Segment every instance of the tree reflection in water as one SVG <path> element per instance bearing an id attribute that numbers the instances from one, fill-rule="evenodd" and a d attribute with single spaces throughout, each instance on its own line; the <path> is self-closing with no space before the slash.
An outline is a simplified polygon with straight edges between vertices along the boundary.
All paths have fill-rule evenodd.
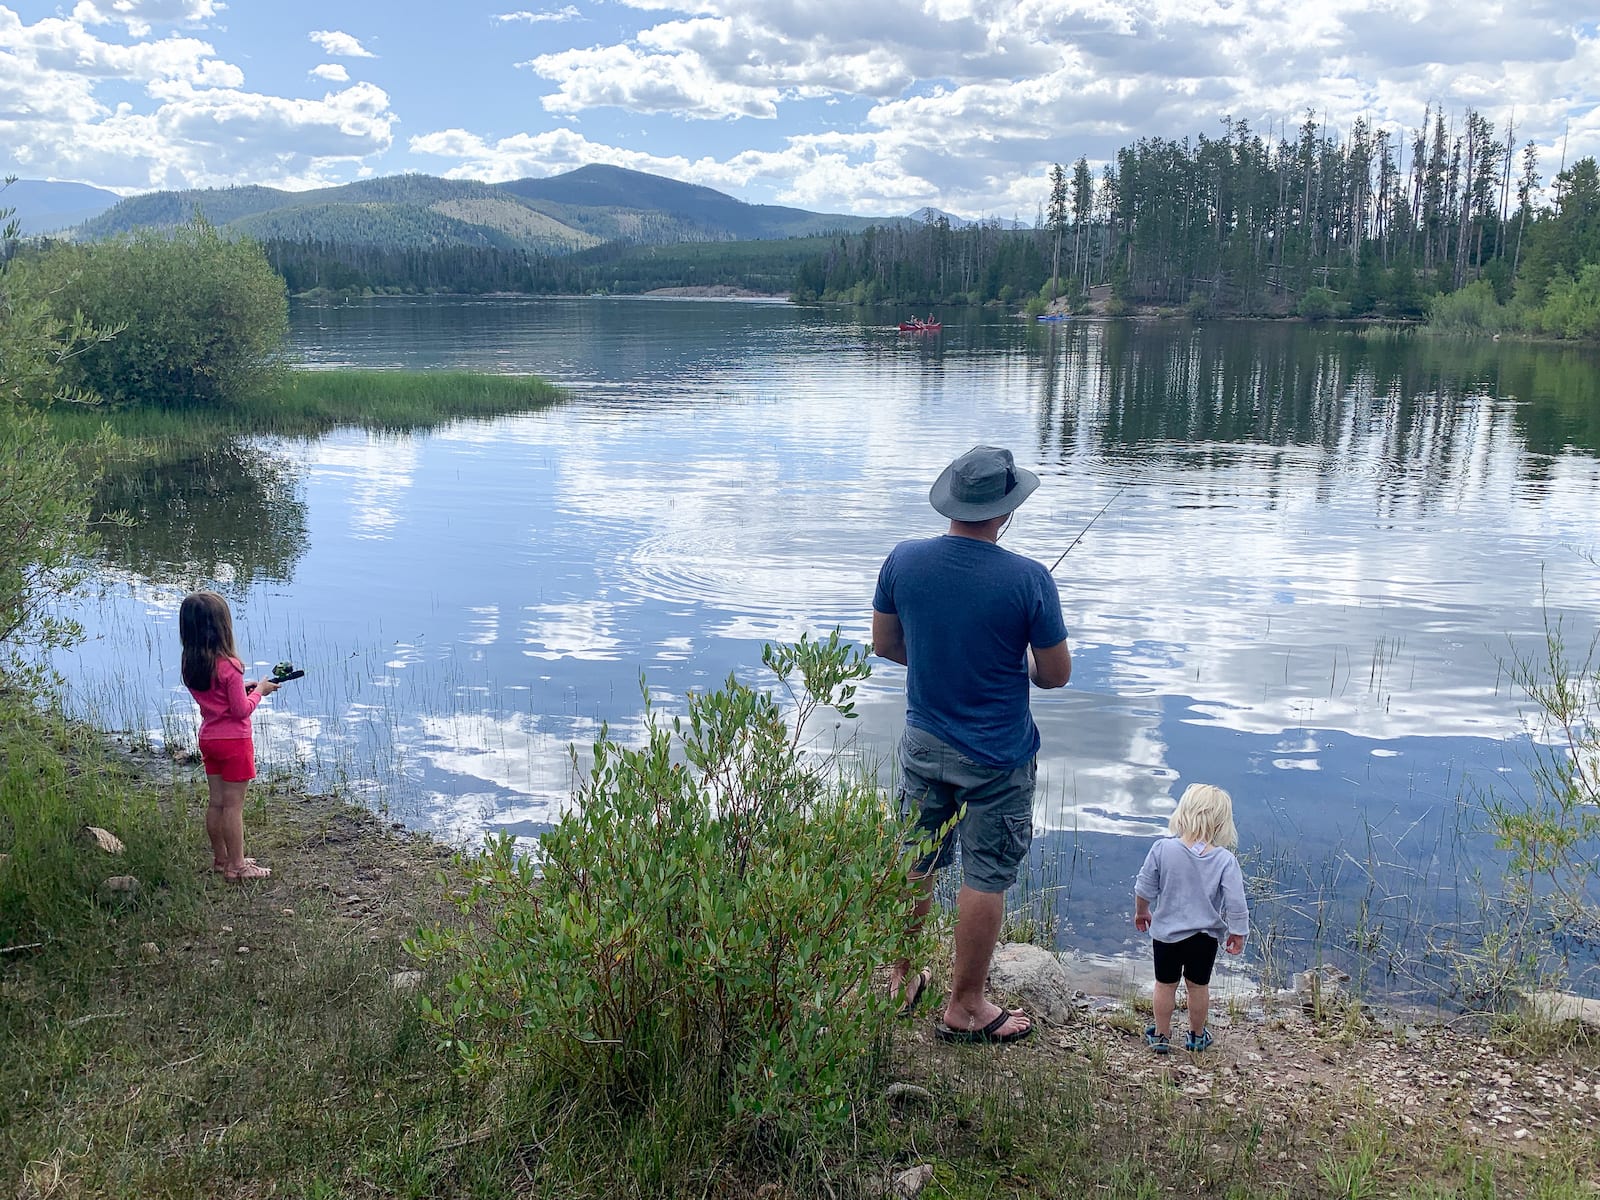
<path id="1" fill-rule="evenodd" d="M 229 439 L 172 457 L 141 458 L 111 467 L 96 488 L 92 509 L 98 518 L 121 512 L 128 522 L 100 525 L 101 560 L 154 582 L 184 587 L 217 586 L 232 595 L 242 595 L 258 581 L 288 582 L 308 545 L 307 514 L 295 465 L 256 442 Z"/>

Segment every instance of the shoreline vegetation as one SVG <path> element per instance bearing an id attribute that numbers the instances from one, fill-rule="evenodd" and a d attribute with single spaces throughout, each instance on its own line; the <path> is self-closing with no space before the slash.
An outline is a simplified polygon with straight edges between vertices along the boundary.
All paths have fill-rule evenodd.
<path id="1" fill-rule="evenodd" d="M 539 377 L 467 371 L 420 371 L 343 368 L 327 369 L 289 368 L 230 408 L 149 407 L 110 408 L 97 405 L 58 405 L 49 410 L 48 419 L 55 434 L 69 443 L 90 441 L 106 426 L 116 438 L 135 445 L 190 444 L 203 439 L 256 434 L 297 437 L 313 437 L 339 426 L 396 431 L 426 429 L 457 420 L 490 418 L 545 407 L 560 401 L 560 390 Z"/>
<path id="2" fill-rule="evenodd" d="M 493 932 L 460 907 L 482 865 L 331 795 L 310 795 L 280 777 L 251 800 L 252 847 L 275 874 L 258 886 L 229 886 L 211 873 L 199 826 L 206 786 L 191 754 L 159 755 L 57 718 L 8 708 L 5 795 L 10 813 L 41 785 L 64 800 L 42 840 L 0 862 L 0 892 L 25 883 L 53 929 L 37 943 L 5 946 L 0 972 L 0 1191 L 30 1200 L 56 1196 L 717 1196 L 721 1197 L 1062 1196 L 1154 1197 L 1173 1191 L 1228 1197 L 1589 1197 L 1600 1184 L 1600 1046 L 1552 1023 L 1390 1015 L 1327 991 L 1314 1003 L 1272 995 L 1230 1003 L 1213 1018 L 1220 1037 L 1212 1052 L 1156 1060 L 1142 1044 L 1148 1001 L 1128 994 L 1080 997 L 1066 1020 L 1011 1048 L 948 1047 L 930 1036 L 935 1003 L 885 1028 L 849 1122 L 789 1153 L 778 1136 L 735 1139 L 689 1122 L 669 1097 L 599 1102 L 574 1079 L 570 1095 L 542 1090 L 534 1067 L 460 1074 L 423 997 L 450 1000 L 449 967 L 417 961 L 414 931 Z M 16 754 L 20 726 L 61 755 L 52 774 Z M 126 848 L 111 854 L 83 830 L 107 828 Z M 139 884 L 110 890 L 105 880 L 132 876 Z M 949 964 L 935 964 L 937 996 Z"/>

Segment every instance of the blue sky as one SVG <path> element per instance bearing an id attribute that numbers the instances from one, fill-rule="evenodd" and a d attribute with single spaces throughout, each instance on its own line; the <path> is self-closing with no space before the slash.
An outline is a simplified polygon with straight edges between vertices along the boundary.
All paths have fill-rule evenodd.
<path id="1" fill-rule="evenodd" d="M 1430 105 L 1457 119 L 1471 105 L 1540 146 L 1547 178 L 1565 155 L 1600 154 L 1600 37 L 1589 0 L 1021 0 L 580 0 L 569 3 L 386 0 L 84 0 L 58 4 L 0 2 L 0 173 L 86 182 L 123 191 L 257 182 L 296 189 L 406 171 L 495 180 L 552 174 L 605 161 L 710 186 L 747 200 L 877 216 L 935 205 L 964 216 L 1035 217 L 1050 164 L 1087 155 L 1095 166 L 1136 137 L 1218 134 L 1223 116 L 1247 119 L 1258 130 L 1298 124 L 1310 107 L 1339 132 L 1360 116 L 1408 137 Z"/>

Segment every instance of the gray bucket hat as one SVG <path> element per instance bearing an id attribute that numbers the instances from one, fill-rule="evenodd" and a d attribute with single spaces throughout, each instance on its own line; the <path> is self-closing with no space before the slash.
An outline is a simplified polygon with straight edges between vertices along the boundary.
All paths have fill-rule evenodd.
<path id="1" fill-rule="evenodd" d="M 1017 467 L 1010 450 L 978 445 L 953 461 L 941 474 L 930 489 L 929 501 L 939 513 L 954 520 L 979 522 L 1010 513 L 1020 506 L 1039 485 L 1040 479 L 1033 472 Z"/>

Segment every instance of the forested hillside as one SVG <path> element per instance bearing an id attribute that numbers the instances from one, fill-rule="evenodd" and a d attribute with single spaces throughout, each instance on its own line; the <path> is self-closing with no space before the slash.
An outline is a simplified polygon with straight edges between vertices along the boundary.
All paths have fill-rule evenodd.
<path id="1" fill-rule="evenodd" d="M 800 238 L 768 241 L 681 242 L 667 245 L 633 245 L 614 241 L 574 254 L 556 255 L 464 245 L 399 248 L 270 239 L 264 245 L 268 260 L 283 276 L 291 292 L 384 290 L 401 292 L 585 294 L 593 292 L 636 294 L 660 288 L 720 285 L 769 294 L 789 294 L 800 265 L 817 257 L 829 244 L 826 238 Z"/>
<path id="2" fill-rule="evenodd" d="M 1110 290 L 1112 311 L 1131 303 L 1182 305 L 1193 311 L 1422 317 L 1440 296 L 1469 286 L 1501 306 L 1514 298 L 1531 311 L 1583 280 L 1600 258 L 1600 192 L 1594 160 L 1584 159 L 1555 174 L 1547 203 L 1534 144 L 1517 148 L 1514 128 L 1498 133 L 1482 115 L 1469 111 L 1458 124 L 1435 112 L 1406 144 L 1360 120 L 1341 138 L 1308 118 L 1293 137 L 1262 135 L 1243 122 L 1225 122 L 1221 136 L 1174 140 L 1148 138 L 1125 147 L 1095 176 L 1085 158 L 1051 172 L 1045 216 L 1038 230 L 1011 235 L 991 225 L 957 230 L 940 218 L 916 230 L 841 239 L 800 271 L 797 295 L 862 301 L 890 299 L 917 304 L 1017 299 L 1026 294 L 1081 296 L 1098 285 Z M 1600 268 L 1591 286 L 1600 304 Z"/>
<path id="3" fill-rule="evenodd" d="M 500 186 L 565 221 L 578 222 L 582 211 L 649 211 L 691 230 L 699 229 L 701 237 L 652 238 L 620 236 L 620 240 L 646 241 L 791 238 L 824 233 L 861 231 L 884 220 L 839 214 L 826 214 L 779 206 L 749 204 L 709 188 L 690 185 L 640 172 L 595 163 L 555 177 L 514 181 Z"/>
<path id="4" fill-rule="evenodd" d="M 559 255 L 613 241 L 640 245 L 802 236 L 819 232 L 856 231 L 871 225 L 870 219 L 745 203 L 711 189 L 613 167 L 593 165 L 557 176 L 498 185 L 407 174 L 298 193 L 257 186 L 159 193 L 131 198 L 78 227 L 77 236 L 91 241 L 148 228 L 176 228 L 199 216 L 226 233 L 300 244 L 403 251 L 440 247 L 485 247 Z"/>

